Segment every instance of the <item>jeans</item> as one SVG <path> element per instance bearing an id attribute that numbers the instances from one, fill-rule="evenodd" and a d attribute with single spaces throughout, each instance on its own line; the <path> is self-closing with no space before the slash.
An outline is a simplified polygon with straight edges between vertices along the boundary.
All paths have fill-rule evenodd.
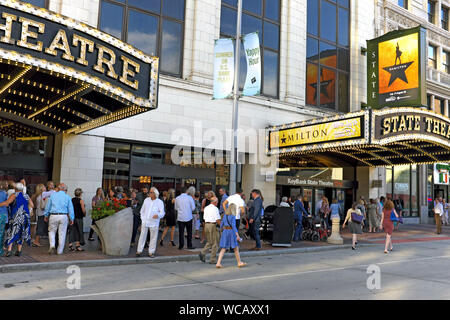
<path id="1" fill-rule="evenodd" d="M 294 221 L 296 224 L 295 230 L 294 237 L 293 241 L 298 241 L 302 240 L 302 236 L 303 226 L 301 221 L 297 219 Z"/>
<path id="2" fill-rule="evenodd" d="M 4 254 L 3 245 L 4 247 L 5 237 L 5 233 L 6 223 L 8 219 L 8 218 L 7 214 L 0 214 L 0 255 L 2 255 Z"/>
<path id="3" fill-rule="evenodd" d="M 260 231 L 261 221 L 254 221 L 253 225 L 252 223 L 253 232 L 253 236 L 256 242 L 256 248 L 261 248 L 260 233 Z"/>
<path id="4" fill-rule="evenodd" d="M 192 226 L 193 220 L 191 219 L 191 220 L 186 222 L 178 221 L 179 235 L 179 247 L 181 250 L 184 246 L 184 235 L 185 227 L 187 230 L 187 235 L 188 233 L 187 242 L 188 248 L 192 248 Z"/>
<path id="5" fill-rule="evenodd" d="M 141 220 L 139 215 L 137 215 L 133 214 L 133 228 L 131 242 L 133 243 L 137 242 L 134 240 L 136 239 L 137 231 L 138 229 L 141 224 Z"/>

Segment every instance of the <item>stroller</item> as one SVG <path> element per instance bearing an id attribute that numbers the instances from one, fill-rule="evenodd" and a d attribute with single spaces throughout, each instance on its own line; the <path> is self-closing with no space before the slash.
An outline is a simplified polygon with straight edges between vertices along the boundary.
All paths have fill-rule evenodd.
<path id="1" fill-rule="evenodd" d="M 325 226 L 325 221 L 318 216 L 312 217 L 314 216 L 308 216 L 303 222 L 304 231 L 302 233 L 302 239 L 315 242 L 322 241 L 327 241 L 329 236 L 329 232 Z"/>

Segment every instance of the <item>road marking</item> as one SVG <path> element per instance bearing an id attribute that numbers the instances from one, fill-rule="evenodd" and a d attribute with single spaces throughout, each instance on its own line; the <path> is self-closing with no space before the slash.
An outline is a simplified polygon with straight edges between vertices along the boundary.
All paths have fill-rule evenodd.
<path id="1" fill-rule="evenodd" d="M 336 271 L 358 268 L 366 268 L 370 265 L 374 264 L 379 265 L 385 265 L 403 263 L 412 262 L 416 262 L 439 259 L 449 259 L 450 255 L 443 256 L 439 256 L 413 259 L 399 260 L 393 261 L 350 266 L 335 268 L 331 268 L 298 272 L 279 274 L 275 274 L 264 276 L 259 276 L 235 279 L 221 280 L 207 282 L 203 282 L 187 284 L 182 284 L 167 286 L 153 287 L 115 291 L 86 294 L 75 295 L 38 299 L 41 300 L 58 300 L 76 298 L 82 298 L 96 296 L 120 294 L 148 291 L 166 289 L 201 286 L 207 285 L 220 284 L 241 281 L 245 281 L 267 279 L 281 277 L 297 276 L 302 275 L 316 273 Z"/>

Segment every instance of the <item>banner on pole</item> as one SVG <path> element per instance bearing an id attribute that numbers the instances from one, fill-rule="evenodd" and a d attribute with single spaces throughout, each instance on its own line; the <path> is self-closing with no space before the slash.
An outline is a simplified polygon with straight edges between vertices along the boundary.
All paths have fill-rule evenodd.
<path id="1" fill-rule="evenodd" d="M 261 94 L 261 59 L 259 39 L 258 33 L 254 32 L 246 35 L 243 38 L 243 42 L 247 63 L 247 74 L 246 81 L 244 86 L 243 95 L 246 96 L 253 96 Z"/>
<path id="2" fill-rule="evenodd" d="M 234 72 L 234 45 L 232 39 L 220 39 L 215 41 L 214 62 L 214 78 L 213 95 L 213 99 L 223 99 L 230 98 L 233 92 Z"/>

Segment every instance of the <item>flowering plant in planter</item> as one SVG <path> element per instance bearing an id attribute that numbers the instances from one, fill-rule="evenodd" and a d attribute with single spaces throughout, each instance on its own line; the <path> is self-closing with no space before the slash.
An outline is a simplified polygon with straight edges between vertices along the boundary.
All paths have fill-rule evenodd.
<path id="1" fill-rule="evenodd" d="M 96 221 L 113 215 L 118 212 L 126 208 L 126 200 L 124 199 L 119 200 L 114 198 L 112 201 L 108 200 L 102 201 L 103 202 L 98 202 L 97 205 L 93 207 L 91 211 L 91 215 L 92 219 Z"/>

